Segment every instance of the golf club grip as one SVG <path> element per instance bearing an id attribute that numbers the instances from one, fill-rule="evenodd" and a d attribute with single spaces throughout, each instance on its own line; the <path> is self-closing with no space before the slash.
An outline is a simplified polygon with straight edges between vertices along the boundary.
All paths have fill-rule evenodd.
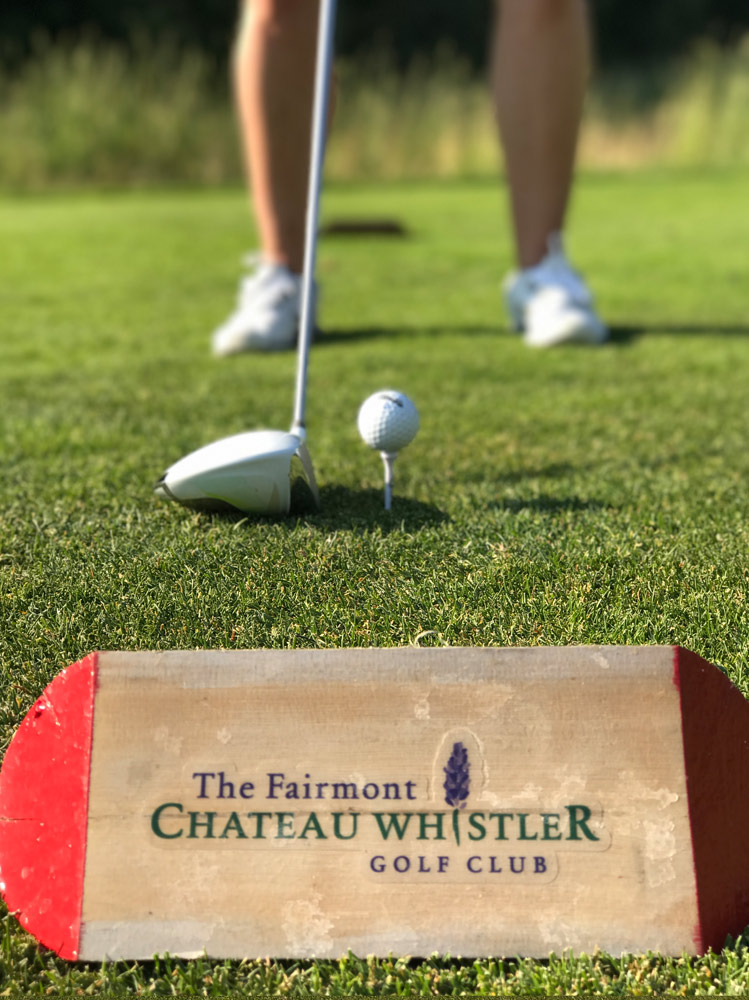
<path id="1" fill-rule="evenodd" d="M 310 162 L 307 204 L 301 310 L 298 349 L 297 373 L 292 432 L 304 437 L 306 400 L 306 378 L 314 315 L 313 298 L 320 196 L 326 137 L 330 84 L 333 56 L 336 6 L 336 0 L 320 0 Z"/>

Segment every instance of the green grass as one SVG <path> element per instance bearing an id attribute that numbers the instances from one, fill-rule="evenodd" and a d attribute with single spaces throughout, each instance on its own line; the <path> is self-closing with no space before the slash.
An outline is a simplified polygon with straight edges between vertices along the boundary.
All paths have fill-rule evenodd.
<path id="1" fill-rule="evenodd" d="M 744 692 L 749 691 L 749 637 L 747 629 L 749 287 L 746 280 L 748 176 L 737 173 L 586 176 L 578 191 L 572 229 L 574 258 L 591 276 L 615 338 L 606 348 L 532 352 L 505 329 L 497 284 L 511 257 L 504 194 L 494 185 L 338 186 L 325 196 L 326 217 L 396 216 L 410 228 L 406 240 L 327 239 L 321 246 L 322 325 L 328 332 L 310 360 L 309 441 L 322 487 L 323 510 L 306 520 L 279 523 L 198 515 L 152 498 L 151 485 L 167 464 L 204 442 L 254 426 L 286 427 L 290 418 L 294 358 L 286 355 L 210 360 L 207 334 L 232 305 L 239 255 L 252 244 L 242 192 L 119 195 L 0 201 L 0 399 L 0 670 L 0 739 L 5 746 L 28 707 L 58 670 L 93 649 L 466 644 L 681 643 L 724 667 Z M 6 916 L 0 968 L 0 992 L 283 992 L 364 993 L 747 992 L 749 955 L 743 941 L 705 959 L 624 958 L 483 961 L 266 963 L 167 962 L 84 968 L 43 955 Z M 410 394 L 420 408 L 423 429 L 399 460 L 393 512 L 382 511 L 380 461 L 357 440 L 357 406 L 371 391 L 392 384 Z"/>
<path id="2" fill-rule="evenodd" d="M 239 182 L 242 170 L 226 65 L 218 67 L 198 51 L 185 51 L 168 42 L 136 38 L 127 49 L 85 38 L 56 45 L 39 40 L 26 63 L 12 71 L 0 67 L 0 192 L 65 190 L 93 185 L 102 188 L 147 186 L 152 184 L 217 185 Z M 495 177 L 499 167 L 498 143 L 488 84 L 447 48 L 414 60 L 406 72 L 397 72 L 392 59 L 382 53 L 340 63 L 337 111 L 327 155 L 328 176 L 337 180 Z M 598 67 L 584 121 L 580 149 L 581 163 L 594 168 L 749 166 L 749 38 L 728 48 L 706 42 L 678 61 L 647 70 L 635 65 L 625 72 Z"/>

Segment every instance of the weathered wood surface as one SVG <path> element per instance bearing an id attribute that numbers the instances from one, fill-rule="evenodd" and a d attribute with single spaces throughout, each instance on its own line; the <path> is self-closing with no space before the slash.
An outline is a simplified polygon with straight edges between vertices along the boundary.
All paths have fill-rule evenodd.
<path id="1" fill-rule="evenodd" d="M 672 647 L 572 647 L 519 649 L 366 649 L 311 651 L 221 651 L 97 654 L 67 670 L 67 687 L 83 673 L 80 719 L 54 712 L 55 681 L 45 694 L 49 708 L 24 723 L 0 776 L 0 812 L 26 746 L 45 747 L 45 726 L 92 733 L 89 772 L 77 762 L 87 822 L 77 842 L 86 857 L 79 878 L 79 921 L 73 912 L 62 954 L 85 959 L 147 958 L 156 953 L 223 956 L 338 957 L 349 949 L 359 954 L 547 955 L 551 950 L 698 952 L 749 924 L 749 871 L 741 839 L 745 828 L 749 705 L 715 667 Z M 9 905 L 34 922 L 56 905 L 55 886 L 66 882 L 59 861 L 34 907 L 23 910 L 23 874 L 8 868 L 10 823 L 0 823 L 0 871 Z M 33 793 L 39 817 L 56 794 L 48 777 Z M 44 864 L 29 843 L 37 888 Z"/>

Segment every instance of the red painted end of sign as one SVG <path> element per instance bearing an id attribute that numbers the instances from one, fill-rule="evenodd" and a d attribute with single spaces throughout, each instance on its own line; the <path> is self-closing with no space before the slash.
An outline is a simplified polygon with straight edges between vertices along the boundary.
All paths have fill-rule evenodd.
<path id="1" fill-rule="evenodd" d="M 51 682 L 26 716 L 7 751 L 0 773 L 0 887 L 6 904 L 25 929 L 63 958 L 77 960 L 79 947 L 86 848 L 88 801 L 94 705 L 97 674 L 97 653 L 92 654 L 67 668 Z"/>
<path id="2" fill-rule="evenodd" d="M 677 647 L 674 651 L 674 679 L 680 693 L 685 763 L 699 919 L 694 938 L 698 951 L 721 950 L 728 934 L 737 937 L 749 924 L 749 853 L 745 835 L 749 827 L 749 702 L 722 672 L 695 654 Z"/>

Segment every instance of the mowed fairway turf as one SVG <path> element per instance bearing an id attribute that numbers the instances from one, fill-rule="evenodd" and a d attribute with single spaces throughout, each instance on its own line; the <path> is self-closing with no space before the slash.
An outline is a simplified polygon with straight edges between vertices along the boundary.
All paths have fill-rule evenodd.
<path id="1" fill-rule="evenodd" d="M 240 255 L 254 246 L 241 192 L 135 193 L 0 201 L 0 608 L 0 737 L 3 747 L 44 685 L 64 666 L 94 649 L 383 646 L 404 644 L 515 645 L 680 643 L 723 667 L 745 693 L 749 692 L 748 565 L 749 509 L 749 175 L 726 173 L 583 177 L 574 205 L 570 245 L 575 261 L 590 278 L 614 337 L 607 347 L 531 352 L 507 328 L 498 285 L 512 258 L 504 191 L 490 183 L 332 187 L 323 198 L 324 219 L 395 217 L 409 230 L 407 238 L 331 237 L 320 242 L 321 339 L 310 358 L 308 437 L 322 492 L 323 510 L 304 520 L 273 521 L 196 514 L 152 497 L 152 484 L 172 461 L 215 438 L 258 427 L 289 426 L 295 364 L 293 354 L 211 359 L 208 334 L 233 305 Z M 0 990 L 226 993 L 236 989 L 285 993 L 747 992 L 749 957 L 742 939 L 704 960 L 606 957 L 542 962 L 485 961 L 261 963 L 169 962 L 78 968 L 43 953 L 5 916 Z M 382 462 L 358 440 L 355 414 L 364 397 L 385 386 L 404 390 L 420 407 L 421 433 L 397 461 L 393 512 L 382 511 Z"/>

